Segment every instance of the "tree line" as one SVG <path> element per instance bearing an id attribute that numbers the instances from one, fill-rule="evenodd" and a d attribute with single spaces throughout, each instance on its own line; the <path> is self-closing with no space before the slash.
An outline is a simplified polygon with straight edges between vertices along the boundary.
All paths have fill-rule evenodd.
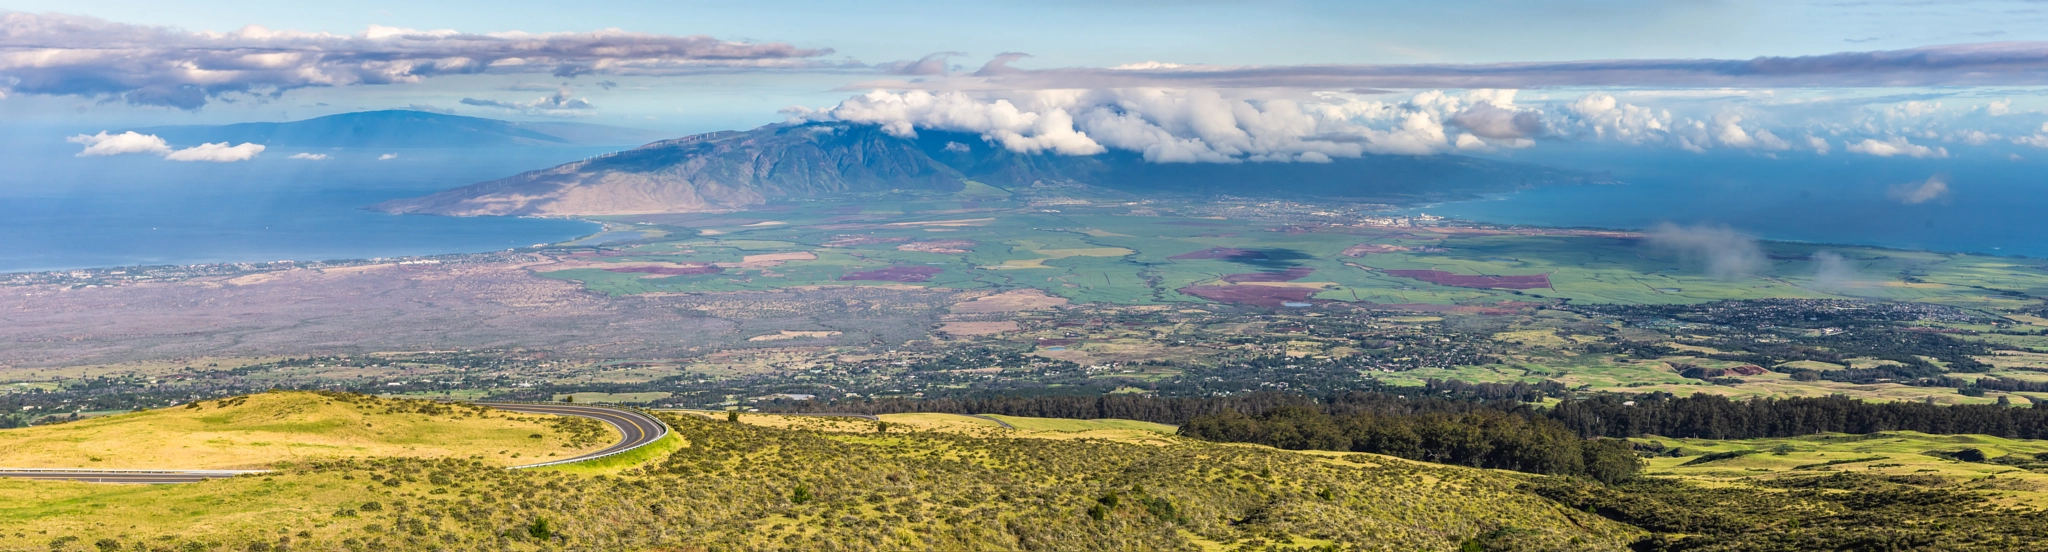
<path id="1" fill-rule="evenodd" d="M 1511 398 L 1489 399 L 1519 393 L 1444 382 L 1436 386 L 1398 391 L 1346 392 L 1318 398 L 1296 394 L 1262 393 L 1216 397 L 1159 398 L 1135 395 L 992 397 L 958 399 L 801 401 L 766 404 L 761 410 L 775 412 L 828 412 L 875 414 L 929 412 L 1085 419 L 1118 418 L 1184 425 L 1199 417 L 1231 412 L 1256 417 L 1281 407 L 1302 407 L 1341 417 L 1365 413 L 1388 416 L 1490 412 L 1553 420 L 1581 438 L 1624 438 L 1651 435 L 1681 438 L 1737 439 L 1796 436 L 1830 432 L 1862 434 L 1886 431 L 1914 431 L 1932 434 L 1983 434 L 2009 438 L 2048 439 L 2048 400 L 2029 408 L 1994 405 L 1940 405 L 1923 402 L 1870 402 L 1843 396 L 1735 400 L 1705 393 L 1680 398 L 1669 393 L 1588 395 L 1564 400 L 1546 409 Z M 1983 381 L 1986 388 L 2007 386 L 2007 380 Z"/>
<path id="2" fill-rule="evenodd" d="M 1439 412 L 1388 414 L 1365 411 L 1336 415 L 1311 407 L 1285 406 L 1254 415 L 1231 411 L 1197 417 L 1179 428 L 1182 435 L 1211 441 L 1256 443 L 1292 450 L 1324 450 L 1374 453 L 1421 461 L 1544 474 L 1584 476 L 1609 483 L 1630 479 L 1642 466 L 1629 442 L 1611 439 L 1583 439 L 1558 422 L 1546 418 L 1489 409 L 1477 409 L 1461 413 Z"/>

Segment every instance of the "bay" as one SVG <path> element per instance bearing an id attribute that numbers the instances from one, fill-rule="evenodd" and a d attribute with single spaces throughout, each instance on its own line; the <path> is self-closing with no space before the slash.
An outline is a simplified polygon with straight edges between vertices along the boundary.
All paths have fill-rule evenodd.
<path id="1" fill-rule="evenodd" d="M 560 164 L 617 148 L 460 148 L 389 150 L 267 150 L 253 160 L 233 163 L 180 163 L 145 154 L 102 157 L 75 157 L 78 147 L 46 133 L 32 135 L 15 131 L 0 140 L 0 273 L 126 266 L 368 258 L 491 251 L 570 239 L 597 231 L 598 225 L 574 220 L 501 217 L 396 216 L 370 211 L 363 207 L 394 198 L 409 197 Z M 294 154 L 325 155 L 324 159 L 291 159 Z"/>

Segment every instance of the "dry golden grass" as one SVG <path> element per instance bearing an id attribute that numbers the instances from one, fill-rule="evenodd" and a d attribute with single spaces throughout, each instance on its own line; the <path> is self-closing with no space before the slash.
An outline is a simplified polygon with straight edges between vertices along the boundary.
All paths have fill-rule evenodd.
<path id="1" fill-rule="evenodd" d="M 386 408 L 419 402 L 365 398 L 353 403 L 306 392 L 275 392 L 248 396 L 245 401 L 220 407 L 221 401 L 205 401 L 199 408 L 177 407 L 94 418 L 71 423 L 0 431 L 0 467 L 29 468 L 144 469 L 259 469 L 285 461 L 346 457 L 475 457 L 500 465 L 514 465 L 572 456 L 608 446 L 620 438 L 607 426 L 608 436 L 595 445 L 567 448 L 567 438 L 546 425 L 547 416 L 454 406 L 449 414 L 433 415 Z"/>

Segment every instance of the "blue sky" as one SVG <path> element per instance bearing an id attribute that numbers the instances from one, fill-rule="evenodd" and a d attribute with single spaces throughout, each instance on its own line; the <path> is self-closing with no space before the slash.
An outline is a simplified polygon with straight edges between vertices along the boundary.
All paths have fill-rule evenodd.
<path id="1" fill-rule="evenodd" d="M 1163 160 L 1305 160 L 1366 153 L 1512 152 L 1553 140 L 1589 140 L 1629 146 L 1750 151 L 1756 155 L 2013 156 L 2048 150 L 2042 89 L 2048 74 L 2048 4 L 2016 0 L 1938 2 L 1622 1 L 1312 2 L 1308 1 L 772 2 L 321 2 L 22 0 L 0 6 L 48 22 L 67 16 L 105 23 L 98 29 L 0 37 L 15 50 L 90 51 L 119 37 L 136 49 L 130 58 L 84 62 L 57 70 L 0 64 L 0 114 L 13 126 L 59 127 L 86 133 L 153 125 L 294 119 L 355 110 L 412 107 L 507 119 L 586 121 L 684 133 L 747 127 L 794 118 L 833 119 L 977 132 L 1017 149 L 1081 152 L 1101 147 L 1143 149 Z M 188 43 L 250 27 L 333 35 L 302 39 L 325 50 L 387 54 L 372 27 L 471 33 L 579 33 L 568 40 L 601 41 L 592 31 L 617 28 L 665 51 L 627 70 L 606 69 L 610 56 L 565 51 L 539 69 L 413 71 L 394 79 L 361 58 L 303 61 L 319 78 L 293 76 L 294 67 L 264 69 L 225 84 L 163 71 L 194 56 Z M 1528 67 L 1507 64 L 1612 60 L 1746 60 L 1782 56 L 1802 67 L 1785 76 L 1769 63 L 1731 69 L 1720 62 L 1678 62 L 1645 68 L 1609 61 L 1592 71 L 1567 63 Z M 691 35 L 782 49 L 720 62 L 692 54 Z M 1942 72 L 1919 72 L 1912 49 L 1930 47 L 1971 64 Z M 1863 70 L 1825 55 L 1857 51 L 1898 62 L 1888 72 Z M 429 63 L 476 59 L 472 46 L 422 43 Z M 890 69 L 891 65 L 942 52 L 943 70 Z M 982 67 L 1005 51 L 1031 56 Z M 591 68 L 566 78 L 556 66 Z"/>

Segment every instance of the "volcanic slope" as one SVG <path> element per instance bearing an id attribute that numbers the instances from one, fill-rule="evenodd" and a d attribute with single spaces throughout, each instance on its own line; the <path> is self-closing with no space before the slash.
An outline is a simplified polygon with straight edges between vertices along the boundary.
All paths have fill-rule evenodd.
<path id="1" fill-rule="evenodd" d="M 834 431 L 769 428 L 685 414 L 662 415 L 688 445 L 644 465 L 600 478 L 546 470 L 504 470 L 467 459 L 356 459 L 295 464 L 283 471 L 186 485 L 140 487 L 35 481 L 0 482 L 0 549 L 45 548 L 61 540 L 59 549 L 158 547 L 212 549 L 352 549 L 1013 550 L 1181 550 L 1228 549 L 1453 550 L 1463 545 L 1536 550 L 1618 550 L 1646 533 L 1528 493 L 1519 474 L 1431 465 L 1368 455 L 1295 453 L 1254 446 L 1215 444 L 1162 435 L 1151 445 L 1092 439 L 997 438 L 933 431 Z"/>
<path id="2" fill-rule="evenodd" d="M 1321 163 L 1149 163 L 1139 153 L 1118 151 L 1088 156 L 1016 153 L 989 144 L 975 135 L 930 131 L 911 137 L 894 136 L 872 125 L 815 123 L 767 126 L 748 131 L 725 131 L 662 141 L 626 151 L 416 198 L 389 201 L 374 207 L 385 212 L 452 215 L 542 215 L 579 216 L 728 211 L 785 199 L 810 199 L 857 193 L 955 193 L 964 191 L 966 179 L 1009 188 L 1048 184 L 1083 184 L 1121 193 L 1248 194 L 1405 202 L 1470 196 L 1537 185 L 1595 182 L 1595 177 L 1542 167 L 1453 156 L 1370 155 Z"/>
<path id="3" fill-rule="evenodd" d="M 193 403 L 178 407 L 92 418 L 75 422 L 0 431 L 0 468 L 152 469 L 262 469 L 281 462 L 350 457 L 478 457 L 493 465 L 517 465 L 570 457 L 618 442 L 617 431 L 589 419 L 506 412 L 482 407 L 336 393 L 275 392 Z"/>

